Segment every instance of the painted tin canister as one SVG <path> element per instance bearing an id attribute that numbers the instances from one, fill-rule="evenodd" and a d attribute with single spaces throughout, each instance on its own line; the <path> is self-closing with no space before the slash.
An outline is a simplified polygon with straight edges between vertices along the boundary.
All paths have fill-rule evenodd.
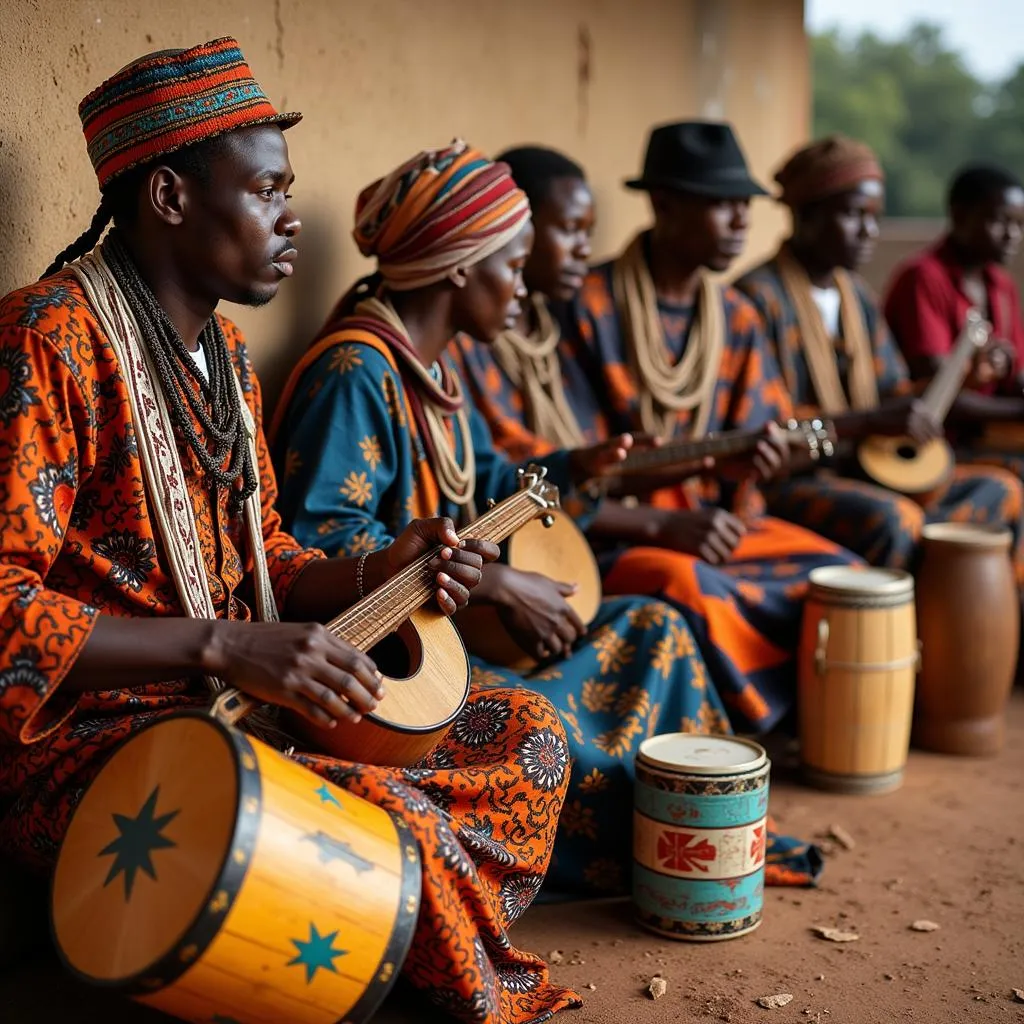
<path id="1" fill-rule="evenodd" d="M 633 899 L 637 920 L 645 927 L 667 937 L 695 941 L 714 941 L 740 936 L 758 928 L 762 918 L 770 762 L 763 748 L 753 741 L 732 737 L 674 733 L 652 737 L 641 744 L 636 760 L 633 854 Z"/>

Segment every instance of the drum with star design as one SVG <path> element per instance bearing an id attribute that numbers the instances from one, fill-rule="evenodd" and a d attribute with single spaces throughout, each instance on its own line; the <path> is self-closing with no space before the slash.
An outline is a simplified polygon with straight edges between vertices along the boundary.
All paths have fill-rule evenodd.
<path id="1" fill-rule="evenodd" d="M 697 941 L 711 941 L 737 937 L 758 928 L 762 918 L 770 763 L 761 745 L 738 737 L 671 733 L 650 738 L 641 743 L 636 759 L 633 850 L 633 902 L 638 921 L 647 928 L 667 937 Z"/>
<path id="2" fill-rule="evenodd" d="M 53 932 L 62 961 L 81 979 L 116 990 L 184 1020 L 225 1024 L 357 1024 L 370 1018 L 398 975 L 414 931 L 419 908 L 421 878 L 418 846 L 401 819 L 327 782 L 266 745 L 213 718 L 196 714 L 168 718 L 141 731 L 116 752 L 81 799 L 61 848 L 52 889 Z"/>

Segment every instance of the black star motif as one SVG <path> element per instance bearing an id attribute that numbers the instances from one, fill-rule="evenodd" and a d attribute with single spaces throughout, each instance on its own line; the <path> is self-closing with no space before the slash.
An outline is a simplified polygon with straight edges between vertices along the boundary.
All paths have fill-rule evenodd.
<path id="1" fill-rule="evenodd" d="M 354 852 L 349 843 L 335 838 L 322 831 L 303 835 L 303 840 L 313 842 L 318 847 L 318 858 L 322 864 L 329 864 L 335 860 L 340 860 L 351 864 L 359 874 L 373 870 L 374 864 Z"/>
<path id="2" fill-rule="evenodd" d="M 97 856 L 114 855 L 115 859 L 103 886 L 109 885 L 120 873 L 124 872 L 125 901 L 130 900 L 136 874 L 140 869 L 156 881 L 156 875 L 152 860 L 154 850 L 175 847 L 176 843 L 161 834 L 162 830 L 181 812 L 176 810 L 154 818 L 159 791 L 159 784 L 154 789 L 135 818 L 115 813 L 112 816 L 120 835 L 100 851 Z"/>

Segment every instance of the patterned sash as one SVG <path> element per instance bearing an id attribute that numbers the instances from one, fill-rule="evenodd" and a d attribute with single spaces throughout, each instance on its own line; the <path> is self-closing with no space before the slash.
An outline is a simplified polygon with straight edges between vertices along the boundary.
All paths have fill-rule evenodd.
<path id="1" fill-rule="evenodd" d="M 802 346 L 817 400 L 822 410 L 829 415 L 836 415 L 847 411 L 851 406 L 858 411 L 878 407 L 879 399 L 873 353 L 859 298 L 849 272 L 836 267 L 832 274 L 840 296 L 840 315 L 842 342 L 849 360 L 848 386 L 849 399 L 840 379 L 834 341 L 830 336 L 812 295 L 811 284 L 806 272 L 787 245 L 783 243 L 775 258 L 782 284 L 794 307 Z M 781 359 L 791 395 L 797 395 L 795 376 L 789 360 Z"/>
<path id="2" fill-rule="evenodd" d="M 167 402 L 147 346 L 141 341 L 141 332 L 126 297 L 103 256 L 102 245 L 71 265 L 112 347 L 123 374 L 140 457 L 148 506 L 169 561 L 170 571 L 186 616 L 197 619 L 213 619 L 217 616 L 211 600 L 206 569 Z M 260 491 L 259 485 L 246 502 L 243 511 L 248 543 L 253 556 L 257 619 L 267 622 L 279 621 L 263 545 Z M 237 375 L 233 375 L 241 404 L 253 467 L 258 467 L 255 445 L 256 425 L 246 404 Z M 224 681 L 208 675 L 204 678 L 212 694 L 229 694 Z"/>

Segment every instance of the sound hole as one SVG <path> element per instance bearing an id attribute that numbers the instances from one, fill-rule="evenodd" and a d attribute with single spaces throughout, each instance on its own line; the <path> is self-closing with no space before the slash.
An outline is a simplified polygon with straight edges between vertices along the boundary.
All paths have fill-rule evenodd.
<path id="1" fill-rule="evenodd" d="M 909 444 L 901 444 L 896 449 L 896 453 L 901 459 L 908 460 L 914 459 L 918 453 L 916 446 Z"/>
<path id="2" fill-rule="evenodd" d="M 393 679 L 404 679 L 415 675 L 422 667 L 423 650 L 419 637 L 409 622 L 401 624 L 396 632 L 391 634 L 370 649 L 369 654 L 383 674 Z"/>

